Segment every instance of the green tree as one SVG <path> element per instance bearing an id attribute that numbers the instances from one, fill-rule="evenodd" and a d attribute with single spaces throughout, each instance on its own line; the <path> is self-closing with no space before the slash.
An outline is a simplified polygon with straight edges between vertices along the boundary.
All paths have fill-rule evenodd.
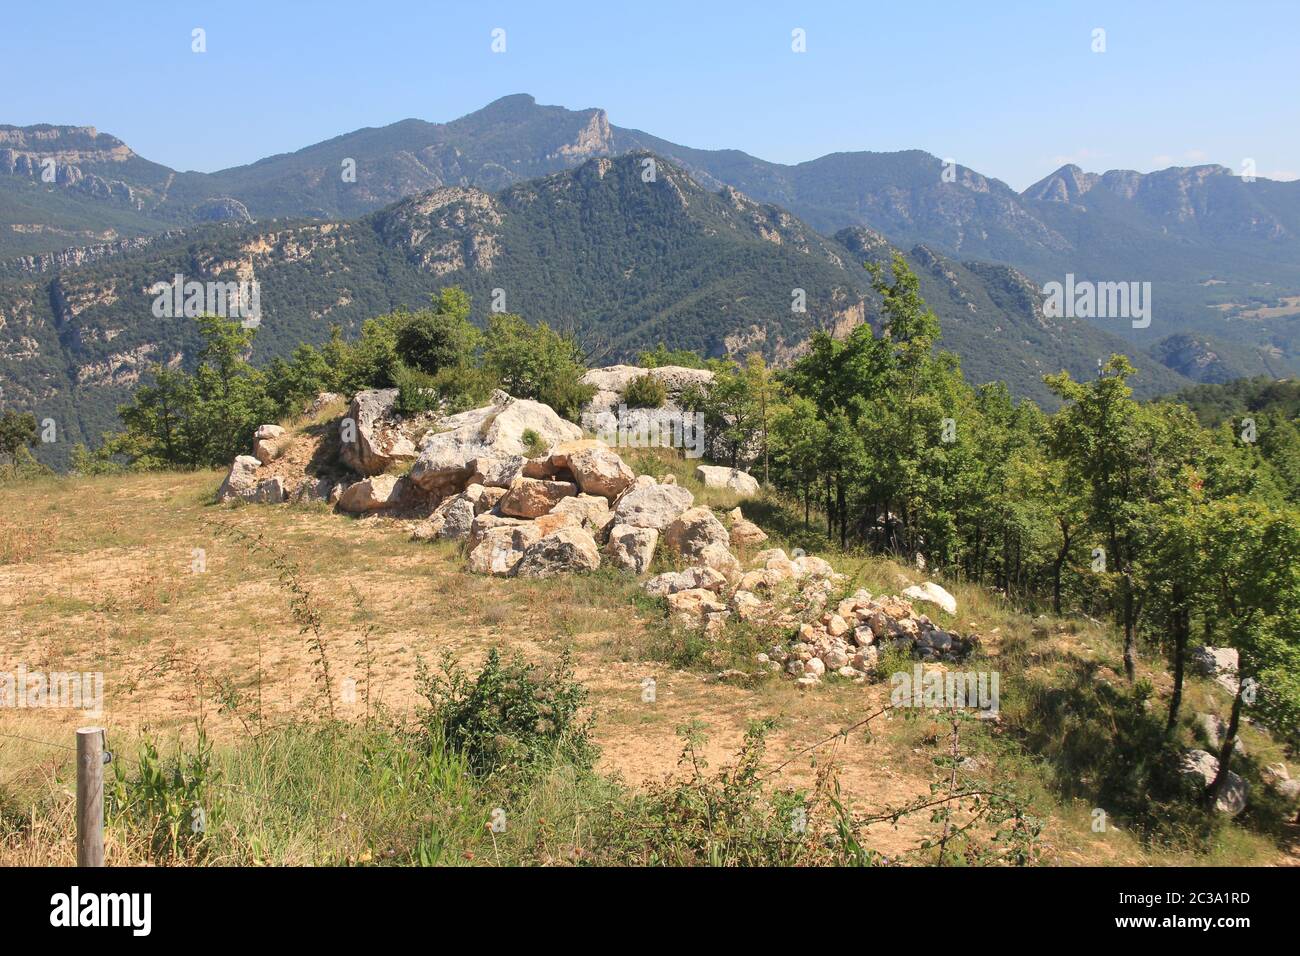
<path id="1" fill-rule="evenodd" d="M 483 350 L 483 365 L 500 383 L 500 387 L 515 397 L 532 399 L 548 405 L 565 418 L 576 421 L 583 407 L 595 393 L 595 387 L 583 384 L 581 380 L 586 371 L 581 348 L 572 336 L 562 336 L 543 322 L 532 326 L 519 315 L 503 313 L 491 316 Z"/>
<path id="2" fill-rule="evenodd" d="M 394 324 L 394 344 L 398 358 L 408 367 L 433 376 L 444 369 L 469 365 L 473 360 L 482 333 L 470 322 L 470 297 L 457 286 L 442 289 L 432 296 L 432 308 L 401 316 Z"/>
<path id="3" fill-rule="evenodd" d="M 1135 680 L 1137 628 L 1141 609 L 1142 576 L 1155 534 L 1159 503 L 1177 490 L 1177 476 L 1194 451 L 1194 421 L 1188 411 L 1172 406 L 1144 408 L 1132 400 L 1127 381 L 1134 369 L 1125 356 L 1113 354 L 1096 380 L 1086 383 L 1075 383 L 1066 372 L 1045 378 L 1050 387 L 1068 403 L 1052 419 L 1054 451 L 1086 482 L 1091 526 L 1103 539 L 1105 569 L 1099 580 L 1116 585 L 1113 609 L 1124 630 L 1124 667 L 1130 681 Z"/>
<path id="4" fill-rule="evenodd" d="M 17 462 L 20 451 L 34 444 L 38 434 L 37 423 L 34 415 L 29 412 L 19 413 L 7 408 L 0 416 L 0 455 L 12 464 Z"/>

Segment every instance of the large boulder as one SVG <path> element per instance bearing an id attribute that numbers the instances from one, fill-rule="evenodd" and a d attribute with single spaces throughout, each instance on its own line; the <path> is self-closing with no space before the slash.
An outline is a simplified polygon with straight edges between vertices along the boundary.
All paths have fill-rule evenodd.
<path id="1" fill-rule="evenodd" d="M 1202 788 L 1209 786 L 1217 776 L 1219 769 L 1219 761 L 1215 756 L 1203 750 L 1195 749 L 1184 752 L 1179 769 L 1183 775 L 1192 779 Z M 1230 769 L 1216 804 L 1217 811 L 1234 815 L 1239 813 L 1246 808 L 1249 791 L 1248 782 Z"/>
<path id="2" fill-rule="evenodd" d="M 468 483 L 505 489 L 517 478 L 521 476 L 527 459 L 522 454 L 502 457 L 483 456 L 470 461 L 468 466 L 472 473 Z"/>
<path id="3" fill-rule="evenodd" d="M 250 493 L 244 496 L 245 500 L 254 503 L 261 503 L 272 504 L 281 503 L 287 500 L 288 492 L 287 483 L 280 476 L 260 480 Z"/>
<path id="4" fill-rule="evenodd" d="M 701 565 L 713 569 L 723 574 L 729 581 L 738 581 L 743 572 L 743 567 L 739 561 L 726 546 L 720 543 L 714 542 L 705 545 L 694 558 Z"/>
<path id="5" fill-rule="evenodd" d="M 902 592 L 903 596 L 915 601 L 927 602 L 939 607 L 949 615 L 957 615 L 957 603 L 955 597 L 933 581 L 926 581 L 921 585 L 908 587 Z"/>
<path id="6" fill-rule="evenodd" d="M 652 528 L 640 528 L 629 525 L 615 525 L 610 532 L 608 542 L 604 550 L 611 563 L 620 569 L 630 571 L 635 574 L 645 573 L 652 561 L 659 535 L 658 531 Z"/>
<path id="7" fill-rule="evenodd" d="M 351 484 L 342 494 L 337 505 L 339 509 L 346 512 L 360 514 L 379 510 L 390 507 L 398 502 L 404 489 L 400 477 L 392 475 L 376 475 Z"/>
<path id="8" fill-rule="evenodd" d="M 641 586 L 650 595 L 663 597 L 678 591 L 700 589 L 721 592 L 727 585 L 727 577 L 711 567 L 693 567 L 682 571 L 662 573 L 647 580 Z"/>
<path id="9" fill-rule="evenodd" d="M 579 488 L 586 494 L 602 496 L 612 501 L 633 484 L 636 476 L 630 467 L 612 450 L 601 444 L 575 450 L 566 456 L 566 464 Z"/>
<path id="10" fill-rule="evenodd" d="M 579 494 L 563 497 L 551 510 L 550 514 L 566 514 L 572 516 L 599 541 L 603 540 L 613 521 L 613 514 L 606 499 L 598 495 Z"/>
<path id="11" fill-rule="evenodd" d="M 503 515 L 522 518 L 536 518 L 549 512 L 564 498 L 577 495 L 577 487 L 571 483 L 523 477 L 514 480 L 505 494 L 498 503 L 497 508 Z"/>
<path id="12" fill-rule="evenodd" d="M 729 529 L 731 542 L 734 546 L 746 548 L 755 546 L 767 540 L 768 536 L 758 525 L 744 518 L 741 510 L 738 506 L 729 513 L 730 525 Z"/>
<path id="13" fill-rule="evenodd" d="M 745 496 L 757 496 L 760 492 L 760 485 L 754 477 L 743 471 L 723 466 L 697 465 L 695 474 L 698 480 L 708 488 L 730 490 Z"/>
<path id="14" fill-rule="evenodd" d="M 652 479 L 643 483 L 639 478 L 636 483 L 619 497 L 615 507 L 615 515 L 617 523 L 664 530 L 684 512 L 691 508 L 694 499 L 690 490 L 678 485 L 664 485 L 656 483 Z"/>
<path id="15" fill-rule="evenodd" d="M 469 536 L 476 516 L 492 507 L 495 499 L 493 493 L 500 493 L 502 489 L 488 489 L 481 485 L 471 484 L 461 493 L 443 500 L 429 517 L 417 524 L 412 533 L 412 537 L 418 540 L 431 540 L 437 538 L 452 540 L 466 540 Z"/>
<path id="16" fill-rule="evenodd" d="M 500 524 L 486 527 L 471 537 L 468 565 L 470 572 L 503 576 L 511 574 L 528 547 L 540 537 L 540 533 L 533 522 L 516 521 L 512 524 Z M 480 519 L 475 519 L 476 526 Z"/>
<path id="17" fill-rule="evenodd" d="M 253 456 L 263 464 L 268 464 L 281 456 L 288 445 L 288 441 L 284 439 L 285 431 L 283 427 L 273 424 L 264 424 L 254 431 Z"/>
<path id="18" fill-rule="evenodd" d="M 480 459 L 506 459 L 525 455 L 529 449 L 524 437 L 526 432 L 535 435 L 549 448 L 561 442 L 580 439 L 583 435 L 579 426 L 564 420 L 548 406 L 531 400 L 514 399 L 498 389 L 489 405 L 442 419 L 425 439 L 411 472 L 411 480 L 421 489 L 441 493 L 460 490 L 475 472 Z"/>
<path id="19" fill-rule="evenodd" d="M 692 385 L 701 386 L 712 382 L 715 374 L 710 371 L 677 366 L 662 366 L 653 370 L 629 365 L 617 365 L 589 370 L 581 378 L 582 383 L 596 387 L 596 392 L 584 410 L 585 416 L 617 409 L 622 402 L 622 396 L 631 382 L 648 374 L 663 385 L 667 394 L 667 406 L 674 408 L 683 391 Z"/>
<path id="20" fill-rule="evenodd" d="M 413 443 L 396 427 L 394 408 L 398 393 L 396 388 L 360 391 L 355 395 L 340 425 L 340 455 L 345 464 L 361 475 L 367 476 L 380 474 L 399 462 L 410 461 L 416 458 L 416 450 Z"/>
<path id="21" fill-rule="evenodd" d="M 601 560 L 595 542 L 590 534 L 578 527 L 569 526 L 544 536 L 526 548 L 514 568 L 514 574 L 519 577 L 545 578 L 557 575 L 598 569 Z"/>
<path id="22" fill-rule="evenodd" d="M 698 558 L 708 545 L 719 545 L 725 550 L 730 546 L 730 537 L 728 531 L 708 507 L 694 507 L 683 512 L 666 528 L 664 537 L 667 545 L 689 559 Z"/>
<path id="23" fill-rule="evenodd" d="M 291 493 L 290 498 L 293 502 L 305 504 L 312 503 L 323 503 L 328 501 L 337 483 L 329 478 L 317 478 L 308 476 L 300 482 L 295 490 Z"/>
<path id="24" fill-rule="evenodd" d="M 524 529 L 529 532 L 536 532 L 536 522 L 504 516 L 491 512 L 486 512 L 475 517 L 471 524 L 468 546 L 472 551 L 491 531 L 501 528 Z M 540 533 L 535 533 L 530 541 L 540 537 Z"/>
<path id="25" fill-rule="evenodd" d="M 254 491 L 258 483 L 257 472 L 261 464 L 256 457 L 241 455 L 236 457 L 227 476 L 223 481 L 217 493 L 217 502 L 224 502 L 236 499 L 247 499 Z"/>
<path id="26" fill-rule="evenodd" d="M 1213 677 L 1215 681 L 1231 693 L 1236 694 L 1238 687 L 1238 678 L 1239 654 L 1235 648 L 1203 646 L 1193 649 L 1188 656 L 1194 670 L 1204 676 Z"/>

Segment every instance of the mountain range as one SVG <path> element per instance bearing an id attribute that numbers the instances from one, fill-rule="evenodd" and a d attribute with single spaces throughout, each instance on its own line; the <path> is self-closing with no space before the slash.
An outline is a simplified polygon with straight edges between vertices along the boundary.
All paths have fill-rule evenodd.
<path id="1" fill-rule="evenodd" d="M 112 420 L 111 407 L 148 361 L 185 361 L 193 324 L 153 318 L 145 291 L 178 271 L 198 279 L 258 278 L 265 313 L 258 351 L 275 355 L 399 304 L 418 306 L 434 287 L 458 281 L 485 311 L 493 289 L 505 289 L 507 308 L 605 342 L 613 359 L 660 340 L 717 355 L 760 346 L 777 361 L 796 352 L 813 327 L 843 329 L 876 316 L 863 261 L 887 258 L 890 246 L 904 249 L 944 327 L 944 346 L 956 350 L 973 380 L 1007 380 L 1017 394 L 1050 402 L 1037 377 L 1063 367 L 1084 375 L 1111 349 L 1134 354 L 1143 373 L 1134 382 L 1145 395 L 1252 374 L 1292 376 L 1300 365 L 1300 182 L 1250 181 L 1219 165 L 1094 175 L 1067 165 L 1019 194 L 996 179 L 919 151 L 837 153 L 794 166 L 767 162 L 738 150 L 696 150 L 610 123 L 603 109 L 569 110 L 516 94 L 447 124 L 411 120 L 356 131 L 301 150 L 215 173 L 177 172 L 136 155 L 123 141 L 85 126 L 0 126 L 0 370 L 6 403 L 64 406 L 71 432 L 89 438 Z M 1154 321 L 1144 330 L 1121 318 L 1060 319 L 1044 316 L 1040 286 L 1070 274 L 1080 281 L 1151 281 Z M 790 311 L 794 287 L 807 291 L 807 313 Z M 642 181 L 647 159 L 658 167 L 654 184 Z"/>

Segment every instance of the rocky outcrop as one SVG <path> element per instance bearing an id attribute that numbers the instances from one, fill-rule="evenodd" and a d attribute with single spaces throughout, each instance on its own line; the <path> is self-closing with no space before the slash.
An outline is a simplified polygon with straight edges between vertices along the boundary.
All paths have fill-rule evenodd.
<path id="1" fill-rule="evenodd" d="M 647 571 L 653 559 L 660 532 L 652 528 L 640 528 L 629 525 L 615 525 L 611 530 L 604 551 L 611 564 L 621 569 L 638 575 Z"/>
<path id="2" fill-rule="evenodd" d="M 514 574 L 519 577 L 546 578 L 561 574 L 596 570 L 600 564 L 600 556 L 595 542 L 591 535 L 581 528 L 569 526 L 546 535 L 526 547 L 514 569 Z"/>
<path id="3" fill-rule="evenodd" d="M 628 386 L 633 380 L 648 375 L 663 385 L 667 394 L 667 408 L 677 408 L 682 393 L 689 387 L 707 385 L 713 381 L 714 375 L 711 371 L 677 366 L 665 366 L 653 369 L 647 369 L 629 365 L 617 365 L 589 370 L 582 377 L 582 383 L 596 388 L 595 394 L 583 411 L 585 417 L 616 410 L 622 401 L 622 397 Z"/>
<path id="4" fill-rule="evenodd" d="M 723 466 L 697 465 L 695 473 L 697 479 L 708 488 L 731 490 L 743 496 L 757 496 L 760 492 L 759 482 L 751 475 L 743 471 Z"/>
<path id="5" fill-rule="evenodd" d="M 345 464 L 363 476 L 377 475 L 402 462 L 414 460 L 417 454 L 414 445 L 396 426 L 394 408 L 398 393 L 396 388 L 358 392 L 351 402 L 346 415 L 340 423 L 340 455 Z"/>
<path id="6" fill-rule="evenodd" d="M 580 427 L 562 419 L 548 406 L 531 400 L 515 399 L 498 390 L 493 396 L 492 404 L 441 419 L 433 432 L 426 436 L 410 474 L 411 479 L 417 487 L 433 493 L 446 494 L 458 491 L 477 473 L 483 473 L 484 479 L 492 478 L 483 467 L 486 459 L 501 460 L 525 455 L 529 449 L 525 434 L 534 435 L 549 448 L 564 441 L 579 440 L 582 436 Z"/>
<path id="7" fill-rule="evenodd" d="M 688 559 L 699 558 L 708 545 L 720 545 L 725 551 L 730 545 L 730 538 L 727 530 L 709 508 L 695 507 L 685 511 L 670 523 L 664 534 L 665 545 Z"/>
<path id="8" fill-rule="evenodd" d="M 693 505 L 694 495 L 687 489 L 678 485 L 662 485 L 647 476 L 641 476 L 631 488 L 624 492 L 615 504 L 615 516 L 618 523 L 641 527 L 647 527 L 662 531 Z"/>

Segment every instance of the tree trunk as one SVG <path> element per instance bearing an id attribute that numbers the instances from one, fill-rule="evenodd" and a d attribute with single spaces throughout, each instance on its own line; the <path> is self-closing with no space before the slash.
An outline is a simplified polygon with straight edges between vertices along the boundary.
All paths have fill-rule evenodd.
<path id="1" fill-rule="evenodd" d="M 1174 636 L 1174 658 L 1173 689 L 1170 702 L 1166 731 L 1167 736 L 1172 735 L 1176 727 L 1182 700 L 1185 669 L 1185 652 L 1190 634 L 1190 614 L 1186 606 L 1180 605 L 1173 614 Z"/>
<path id="2" fill-rule="evenodd" d="M 1124 574 L 1123 596 L 1124 608 L 1123 612 L 1124 622 L 1124 665 L 1126 677 L 1130 683 L 1135 682 L 1136 672 L 1136 633 L 1134 609 L 1134 600 L 1131 577 L 1127 569 Z"/>
<path id="3" fill-rule="evenodd" d="M 836 486 L 837 496 L 837 509 L 839 517 L 840 531 L 840 543 L 841 549 L 846 549 L 847 525 L 847 511 L 844 482 L 841 480 L 837 480 Z"/>
<path id="4" fill-rule="evenodd" d="M 1230 761 L 1235 745 L 1243 702 L 1243 691 L 1246 681 L 1239 675 L 1239 687 L 1233 703 L 1229 723 L 1225 733 L 1219 756 L 1219 767 L 1217 775 L 1206 791 L 1205 800 L 1207 807 L 1212 809 L 1217 801 L 1227 779 Z"/>
<path id="5" fill-rule="evenodd" d="M 1061 613 L 1061 576 L 1064 564 L 1068 557 L 1071 541 L 1070 535 L 1066 529 L 1062 528 L 1062 546 L 1053 565 L 1053 610 L 1058 617 Z"/>

